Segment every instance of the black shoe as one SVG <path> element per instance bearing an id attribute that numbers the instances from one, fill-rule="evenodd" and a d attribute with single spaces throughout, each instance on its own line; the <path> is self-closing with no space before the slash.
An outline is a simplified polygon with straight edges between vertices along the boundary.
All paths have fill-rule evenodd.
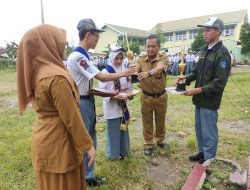
<path id="1" fill-rule="evenodd" d="M 204 154 L 200 152 L 201 153 L 197 153 L 199 154 L 189 156 L 189 160 L 191 161 L 195 161 L 193 162 L 198 161 L 200 161 L 204 160 Z M 203 162 L 204 162 L 205 161 L 203 161 Z"/>
<path id="2" fill-rule="evenodd" d="M 86 179 L 87 184 L 90 186 L 97 186 L 101 185 L 106 182 L 107 179 L 103 177 L 93 177 L 95 178 Z"/>
<path id="3" fill-rule="evenodd" d="M 168 144 L 164 143 L 160 143 L 162 144 L 157 144 L 158 147 L 162 149 L 167 149 L 169 147 Z"/>
<path id="4" fill-rule="evenodd" d="M 205 159 L 201 159 L 197 162 L 200 164 L 203 164 L 206 160 Z"/>
<path id="5" fill-rule="evenodd" d="M 120 158 L 121 162 L 122 161 L 128 158 L 130 156 L 128 155 L 121 155 Z"/>
<path id="6" fill-rule="evenodd" d="M 153 152 L 153 148 L 145 148 L 144 151 L 144 155 L 147 156 L 152 156 Z"/>

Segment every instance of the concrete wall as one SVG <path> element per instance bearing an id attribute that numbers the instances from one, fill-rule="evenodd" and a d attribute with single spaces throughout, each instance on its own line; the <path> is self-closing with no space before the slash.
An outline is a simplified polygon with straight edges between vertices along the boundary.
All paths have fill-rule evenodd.
<path id="1" fill-rule="evenodd" d="M 248 19 L 243 18 L 241 22 L 237 24 L 237 26 L 235 30 L 235 39 L 238 40 L 239 40 L 240 33 L 241 27 L 244 23 L 245 25 L 245 21 Z M 246 14 L 245 18 L 247 16 Z"/>

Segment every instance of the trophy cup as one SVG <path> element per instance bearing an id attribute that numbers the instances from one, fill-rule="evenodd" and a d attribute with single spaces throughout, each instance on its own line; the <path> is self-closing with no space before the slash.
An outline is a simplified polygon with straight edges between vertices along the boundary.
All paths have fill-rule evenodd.
<path id="1" fill-rule="evenodd" d="M 181 63 L 179 63 L 178 68 L 180 75 L 179 73 L 177 82 L 176 91 L 184 91 L 186 90 L 186 86 L 184 81 L 185 77 L 183 73 L 184 73 L 186 64 L 184 62 L 184 51 L 182 48 L 181 53 Z"/>
<path id="2" fill-rule="evenodd" d="M 127 35 L 125 32 L 126 42 L 127 48 L 127 52 L 126 54 L 129 61 L 131 65 L 135 65 L 135 63 L 133 63 L 133 57 L 134 59 L 133 51 L 130 50 L 129 46 L 128 37 L 127 39 Z M 137 74 L 138 74 L 136 71 L 135 73 L 131 75 L 131 82 L 134 83 L 139 82 L 138 78 L 137 80 Z"/>

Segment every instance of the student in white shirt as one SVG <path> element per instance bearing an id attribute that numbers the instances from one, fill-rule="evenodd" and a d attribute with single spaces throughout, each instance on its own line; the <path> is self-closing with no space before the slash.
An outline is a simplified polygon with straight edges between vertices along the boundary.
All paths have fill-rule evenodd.
<path id="1" fill-rule="evenodd" d="M 128 97 L 121 95 L 117 95 L 113 97 L 107 97 L 103 99 L 103 105 L 104 117 L 106 120 L 106 157 L 112 160 L 122 159 L 128 155 L 130 150 L 129 134 L 128 127 L 129 119 L 129 115 L 126 104 L 126 98 L 131 99 L 134 97 Z M 111 51 L 109 55 L 109 64 L 106 68 L 102 70 L 102 73 L 114 73 L 121 72 L 126 69 L 123 61 L 124 55 L 121 49 L 115 51 Z M 116 81 L 104 82 L 99 82 L 99 88 L 107 90 L 120 90 L 129 88 L 133 88 L 127 77 L 122 77 Z"/>
<path id="2" fill-rule="evenodd" d="M 195 57 L 193 53 L 190 51 L 189 50 L 189 54 L 185 56 L 186 68 L 185 74 L 188 75 L 190 73 L 194 66 Z"/>
<path id="3" fill-rule="evenodd" d="M 94 66 L 94 62 L 92 57 L 88 53 L 89 49 L 95 49 L 99 39 L 99 33 L 103 31 L 97 27 L 92 19 L 83 19 L 79 21 L 77 27 L 80 41 L 79 44 L 70 55 L 67 62 L 67 68 L 71 74 L 78 87 L 80 95 L 80 109 L 84 123 L 94 143 L 95 147 L 97 143 L 95 126 L 96 122 L 95 101 L 94 96 L 89 94 L 89 92 L 93 85 L 93 79 L 95 78 L 103 82 L 108 81 L 116 80 L 124 76 L 130 76 L 134 72 L 130 67 L 122 72 L 118 73 L 105 73 L 107 74 L 102 73 Z M 84 167 L 86 178 L 88 185 L 94 186 L 101 185 L 106 179 L 102 177 L 96 177 L 94 173 L 94 163 L 92 166 L 88 166 L 88 156 L 84 153 Z"/>

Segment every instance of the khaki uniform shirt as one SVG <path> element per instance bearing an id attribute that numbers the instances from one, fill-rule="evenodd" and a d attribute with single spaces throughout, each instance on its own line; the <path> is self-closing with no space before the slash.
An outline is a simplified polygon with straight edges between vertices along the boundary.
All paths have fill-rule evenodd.
<path id="1" fill-rule="evenodd" d="M 81 164 L 83 157 L 83 152 L 92 147 L 93 142 L 87 131 L 83 122 L 79 107 L 79 96 L 74 94 L 70 84 L 68 83 L 67 79 L 62 76 L 53 76 L 41 80 L 34 89 L 34 100 L 32 104 L 37 113 L 37 116 L 32 135 L 32 160 L 35 170 L 56 173 L 63 173 L 70 172 Z"/>
<path id="2" fill-rule="evenodd" d="M 156 67 L 157 67 L 158 64 L 163 64 L 163 61 L 164 63 L 164 71 L 161 73 L 155 76 L 151 76 L 150 78 L 142 80 L 139 85 L 143 91 L 144 91 L 151 94 L 158 94 L 162 92 L 166 87 L 166 72 L 168 65 L 163 59 L 164 56 L 158 53 L 156 57 L 153 60 L 149 60 L 148 55 L 144 55 L 139 57 L 136 63 L 138 67 L 138 71 L 141 72 L 147 72 L 152 69 Z"/>

